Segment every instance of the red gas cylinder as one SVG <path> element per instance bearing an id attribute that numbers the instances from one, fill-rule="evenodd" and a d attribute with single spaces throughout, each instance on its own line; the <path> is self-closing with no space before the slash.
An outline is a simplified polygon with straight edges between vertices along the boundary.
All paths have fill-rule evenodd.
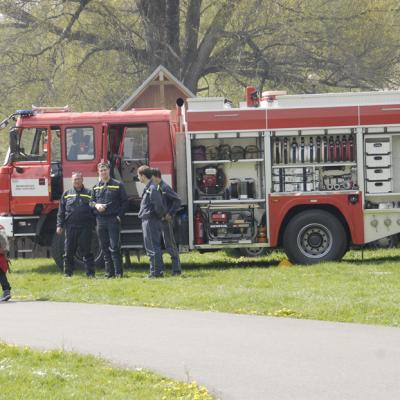
<path id="1" fill-rule="evenodd" d="M 246 87 L 246 93 L 245 91 L 247 107 L 258 107 L 260 104 L 260 99 L 258 91 L 256 87 L 254 86 L 250 86 Z"/>
<path id="2" fill-rule="evenodd" d="M 194 229 L 195 243 L 198 244 L 204 244 L 204 238 L 203 240 L 204 232 L 204 228 L 202 215 L 200 209 L 197 209 L 194 220 Z"/>

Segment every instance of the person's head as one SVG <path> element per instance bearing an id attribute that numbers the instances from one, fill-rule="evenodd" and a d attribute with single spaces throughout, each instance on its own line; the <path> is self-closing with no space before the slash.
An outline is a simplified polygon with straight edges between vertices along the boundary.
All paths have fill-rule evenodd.
<path id="1" fill-rule="evenodd" d="M 83 185 L 83 176 L 81 172 L 79 171 L 75 171 L 77 172 L 73 172 L 71 178 L 73 187 L 78 190 L 82 189 Z"/>
<path id="2" fill-rule="evenodd" d="M 153 168 L 152 171 L 152 179 L 154 183 L 158 185 L 161 182 L 162 178 L 161 172 L 159 168 Z"/>
<path id="3" fill-rule="evenodd" d="M 110 167 L 109 163 L 105 162 L 100 162 L 98 165 L 98 171 L 99 177 L 103 182 L 107 182 L 110 178 Z"/>
<path id="4" fill-rule="evenodd" d="M 147 184 L 150 179 L 151 179 L 153 174 L 152 170 L 149 166 L 145 165 L 143 165 L 139 167 L 137 173 L 138 171 L 138 177 L 140 182 L 143 183 Z"/>
<path id="5" fill-rule="evenodd" d="M 79 130 L 72 130 L 72 143 L 76 145 L 80 143 L 82 139 L 82 132 Z"/>

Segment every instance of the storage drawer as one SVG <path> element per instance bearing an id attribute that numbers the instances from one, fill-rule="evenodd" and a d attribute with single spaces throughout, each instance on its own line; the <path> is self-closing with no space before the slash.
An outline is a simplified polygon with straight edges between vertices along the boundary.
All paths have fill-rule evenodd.
<path id="1" fill-rule="evenodd" d="M 390 166 L 391 160 L 391 156 L 389 155 L 367 155 L 366 158 L 366 167 L 369 168 L 382 167 L 386 167 Z"/>
<path id="2" fill-rule="evenodd" d="M 374 182 L 367 181 L 367 193 L 388 193 L 392 191 L 392 182 L 393 181 L 390 180 L 386 181 L 372 181 Z"/>
<path id="3" fill-rule="evenodd" d="M 367 169 L 366 174 L 367 180 L 372 181 L 378 181 L 387 180 L 391 178 L 391 170 L 390 166 L 385 168 L 381 168 Z"/>
<path id="4" fill-rule="evenodd" d="M 391 152 L 390 140 L 382 141 L 377 141 L 379 140 L 375 141 L 366 141 L 365 145 L 366 147 L 366 154 L 374 155 L 379 154 L 387 154 Z"/>

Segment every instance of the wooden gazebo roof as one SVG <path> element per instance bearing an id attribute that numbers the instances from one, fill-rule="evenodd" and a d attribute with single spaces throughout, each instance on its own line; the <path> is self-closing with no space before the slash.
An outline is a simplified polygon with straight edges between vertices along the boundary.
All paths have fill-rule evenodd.
<path id="1" fill-rule="evenodd" d="M 160 65 L 135 91 L 117 110 L 125 111 L 134 108 L 164 108 L 174 110 L 176 106 L 176 99 L 180 97 L 184 99 L 196 97 L 191 91 L 170 72 L 164 66 Z"/>

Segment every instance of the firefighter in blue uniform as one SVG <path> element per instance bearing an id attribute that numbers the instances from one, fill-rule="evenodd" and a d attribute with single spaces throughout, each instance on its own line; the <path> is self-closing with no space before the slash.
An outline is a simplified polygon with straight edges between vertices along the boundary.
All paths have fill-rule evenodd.
<path id="1" fill-rule="evenodd" d="M 173 221 L 176 214 L 179 210 L 181 206 L 181 200 L 178 194 L 164 181 L 162 179 L 161 171 L 157 168 L 152 168 L 153 175 L 152 179 L 158 190 L 161 193 L 165 210 L 165 214 L 161 222 L 161 230 L 164 242 L 165 248 L 171 257 L 172 265 L 172 275 L 181 275 L 181 266 L 178 249 L 173 230 Z"/>
<path id="2" fill-rule="evenodd" d="M 142 221 L 143 239 L 146 252 L 150 259 L 150 271 L 149 278 L 156 278 L 163 277 L 163 265 L 161 247 L 161 218 L 165 215 L 161 194 L 152 181 L 152 169 L 144 165 L 138 168 L 138 177 L 141 183 L 145 184 L 145 188 L 143 192 L 139 213 L 139 217 Z"/>
<path id="3" fill-rule="evenodd" d="M 105 276 L 108 278 L 116 277 L 121 278 L 123 274 L 120 244 L 120 238 L 121 220 L 128 207 L 128 198 L 123 184 L 120 182 L 110 177 L 110 167 L 108 163 L 99 163 L 98 168 L 100 181 L 92 188 L 92 206 L 95 210 L 97 226 L 97 231 L 104 257 L 105 267 Z"/>
<path id="4" fill-rule="evenodd" d="M 74 257 L 78 248 L 82 254 L 87 276 L 90 277 L 95 277 L 94 259 L 91 250 L 92 231 L 94 226 L 94 217 L 92 208 L 90 206 L 91 192 L 83 186 L 83 177 L 81 172 L 74 172 L 72 175 L 72 188 L 64 192 L 61 198 L 57 216 L 57 227 L 56 234 L 61 235 L 65 229 L 64 266 L 64 276 L 68 277 L 72 276 L 74 268 Z"/>

